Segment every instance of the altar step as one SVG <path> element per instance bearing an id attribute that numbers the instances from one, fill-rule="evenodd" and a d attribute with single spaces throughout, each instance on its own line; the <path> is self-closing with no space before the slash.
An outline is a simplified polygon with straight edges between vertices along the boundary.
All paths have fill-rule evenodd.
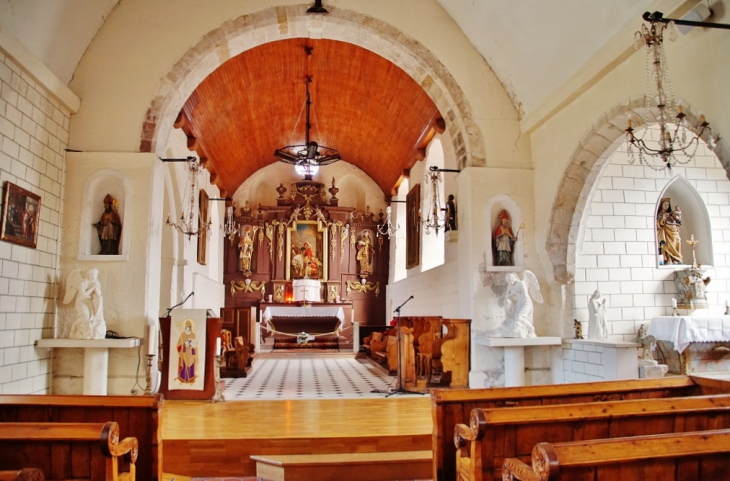
<path id="1" fill-rule="evenodd" d="M 307 481 L 315 479 L 322 481 L 339 481 L 345 479 L 352 481 L 424 479 L 431 478 L 433 453 L 429 450 L 417 451 L 362 453 L 303 455 L 282 455 L 278 456 L 256 455 L 251 457 L 256 463 L 256 475 L 271 481 Z"/>

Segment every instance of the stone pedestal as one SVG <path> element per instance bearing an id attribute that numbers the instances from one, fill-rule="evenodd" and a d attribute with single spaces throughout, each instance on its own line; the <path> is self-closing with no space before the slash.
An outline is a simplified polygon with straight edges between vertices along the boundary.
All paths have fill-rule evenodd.
<path id="1" fill-rule="evenodd" d="M 560 346 L 563 340 L 559 337 L 514 338 L 484 337 L 474 339 L 477 344 L 492 348 L 502 348 L 504 352 L 505 387 L 518 386 L 525 386 L 525 379 L 524 351 L 525 347 L 544 346 Z"/>
<path id="2" fill-rule="evenodd" d="M 66 339 L 41 339 L 36 342 L 36 346 L 49 349 L 58 348 L 84 348 L 84 368 L 83 395 L 107 395 L 108 367 L 108 348 L 130 348 L 140 346 L 140 338 L 130 338 L 128 339 L 110 339 L 88 340 Z"/>
<path id="3" fill-rule="evenodd" d="M 639 378 L 660 378 L 664 376 L 668 371 L 668 365 L 658 364 L 658 361 L 643 360 L 638 361 Z"/>
<path id="4" fill-rule="evenodd" d="M 633 379 L 637 379 L 639 375 L 638 364 L 638 350 L 640 346 L 638 343 L 618 341 L 568 339 L 563 342 L 563 374 L 565 383 L 605 381 Z"/>

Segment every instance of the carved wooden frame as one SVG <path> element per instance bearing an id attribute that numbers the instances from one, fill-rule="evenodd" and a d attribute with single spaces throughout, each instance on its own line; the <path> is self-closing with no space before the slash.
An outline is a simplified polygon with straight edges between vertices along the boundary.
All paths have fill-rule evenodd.
<path id="1" fill-rule="evenodd" d="M 406 196 L 406 214 L 407 219 L 406 224 L 406 268 L 410 269 L 420 264 L 420 218 L 419 211 L 421 202 L 420 189 L 420 184 L 416 184 Z"/>
<path id="2" fill-rule="evenodd" d="M 287 228 L 286 251 L 286 280 L 299 279 L 305 278 L 302 276 L 294 276 L 292 272 L 292 259 L 291 250 L 295 241 L 294 247 L 301 248 L 297 243 L 304 242 L 300 240 L 303 235 L 314 238 L 315 248 L 314 256 L 321 262 L 322 268 L 319 277 L 313 278 L 319 280 L 328 281 L 328 227 L 317 221 L 294 221 L 291 226 Z"/>

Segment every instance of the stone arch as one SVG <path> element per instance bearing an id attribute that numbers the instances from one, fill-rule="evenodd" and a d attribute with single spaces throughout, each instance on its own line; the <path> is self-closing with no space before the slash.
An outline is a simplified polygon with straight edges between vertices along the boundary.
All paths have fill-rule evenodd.
<path id="1" fill-rule="evenodd" d="M 308 4 L 272 7 L 228 21 L 206 35 L 183 55 L 163 79 L 147 111 L 142 128 L 140 143 L 140 152 L 156 152 L 164 147 L 163 142 L 169 135 L 178 114 L 193 91 L 207 76 L 226 61 L 245 51 L 268 42 L 300 37 L 323 38 L 347 42 L 369 50 L 387 59 L 411 76 L 433 101 L 443 116 L 456 154 L 459 168 L 470 166 L 486 166 L 485 148 L 481 132 L 473 118 L 470 106 L 457 82 L 433 53 L 416 40 L 384 21 L 346 9 L 328 6 L 329 15 L 306 15 Z"/>
<path id="2" fill-rule="evenodd" d="M 583 137 L 573 154 L 561 181 L 552 211 L 546 247 L 556 281 L 562 284 L 572 283 L 575 270 L 576 248 L 580 230 L 580 221 L 591 193 L 602 167 L 613 152 L 608 150 L 612 144 L 623 135 L 627 122 L 627 115 L 631 113 L 634 128 L 644 126 L 647 112 L 643 96 L 616 107 L 602 115 L 599 119 Z M 730 157 L 726 143 L 721 139 L 714 150 L 730 180 Z M 697 125 L 699 121 L 686 105 L 684 111 L 690 124 Z"/>

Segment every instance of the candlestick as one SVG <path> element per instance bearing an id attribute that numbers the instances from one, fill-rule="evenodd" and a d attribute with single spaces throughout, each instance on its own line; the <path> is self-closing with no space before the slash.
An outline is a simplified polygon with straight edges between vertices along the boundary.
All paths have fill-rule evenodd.
<path id="1" fill-rule="evenodd" d="M 678 317 L 679 315 L 677 308 L 677 302 L 676 298 L 673 298 L 672 301 L 673 308 L 672 315 L 674 317 Z"/>
<path id="2" fill-rule="evenodd" d="M 725 307 L 726 307 L 724 315 L 730 315 L 730 305 L 728 305 L 728 300 L 726 299 L 725 303 Z"/>
<path id="3" fill-rule="evenodd" d="M 148 355 L 154 355 L 155 345 L 156 334 L 156 330 L 154 325 L 150 324 L 149 326 L 148 333 Z"/>
<path id="4" fill-rule="evenodd" d="M 147 355 L 148 359 L 147 358 L 146 375 L 146 387 L 144 391 L 143 395 L 152 395 L 151 388 L 151 374 L 154 356 L 155 354 L 151 353 Z"/>
<path id="5" fill-rule="evenodd" d="M 221 365 L 221 356 L 216 354 L 215 359 L 214 377 L 215 387 L 216 390 L 214 395 L 211 399 L 211 402 L 222 402 L 226 400 L 221 389 L 220 369 Z M 217 339 L 220 340 L 220 338 Z"/>
<path id="6" fill-rule="evenodd" d="M 220 356 L 221 354 L 221 338 L 219 337 L 217 338 L 216 339 L 216 343 L 215 354 L 216 356 Z"/>
<path id="7" fill-rule="evenodd" d="M 677 302 L 676 298 L 672 298 L 672 304 L 673 308 L 677 308 Z"/>

